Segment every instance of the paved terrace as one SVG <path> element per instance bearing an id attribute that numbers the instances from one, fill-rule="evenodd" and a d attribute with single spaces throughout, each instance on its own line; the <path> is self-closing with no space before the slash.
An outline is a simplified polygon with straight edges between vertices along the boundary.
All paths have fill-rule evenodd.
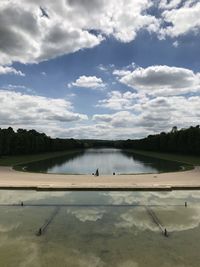
<path id="1" fill-rule="evenodd" d="M 200 167 L 197 167 L 193 170 L 181 172 L 154 174 L 125 175 L 103 175 L 98 177 L 91 175 L 73 175 L 51 174 L 20 172 L 14 170 L 10 167 L 0 167 L 0 189 L 17 189 L 50 190 L 98 190 L 145 190 L 181 190 L 200 189 Z"/>

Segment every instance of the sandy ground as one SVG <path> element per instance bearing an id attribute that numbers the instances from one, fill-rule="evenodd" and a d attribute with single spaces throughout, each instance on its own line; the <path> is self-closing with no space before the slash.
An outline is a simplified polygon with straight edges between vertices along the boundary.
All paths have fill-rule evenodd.
<path id="1" fill-rule="evenodd" d="M 10 167 L 0 167 L 0 189 L 24 189 L 47 190 L 164 190 L 187 189 L 200 189 L 200 167 L 197 167 L 193 170 L 181 172 L 154 174 L 126 175 L 105 175 L 97 177 L 90 175 L 70 175 L 48 174 L 20 172 L 14 170 Z"/>

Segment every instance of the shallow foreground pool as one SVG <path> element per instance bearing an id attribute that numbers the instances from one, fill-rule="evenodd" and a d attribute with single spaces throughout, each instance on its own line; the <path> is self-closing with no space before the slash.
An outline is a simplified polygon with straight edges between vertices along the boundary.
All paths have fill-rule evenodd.
<path id="1" fill-rule="evenodd" d="M 45 192 L 23 191 L 0 191 L 0 267 L 7 267 L 52 267 L 58 266 L 63 267 L 198 267 L 200 260 L 199 248 L 200 244 L 200 191 L 156 192 Z M 168 238 L 164 234 L 163 229 L 167 230 Z"/>
<path id="2" fill-rule="evenodd" d="M 100 174 L 113 174 L 114 171 L 117 174 L 127 174 L 148 173 L 169 172 L 174 171 L 178 171 L 184 169 L 181 163 L 145 156 L 122 150 L 118 149 L 105 148 L 103 149 L 88 149 L 84 151 L 80 152 L 76 152 L 69 154 L 65 156 L 55 158 L 31 163 L 23 166 L 24 170 L 34 172 L 56 173 L 79 174 L 90 174 L 94 173 L 98 169 Z"/>

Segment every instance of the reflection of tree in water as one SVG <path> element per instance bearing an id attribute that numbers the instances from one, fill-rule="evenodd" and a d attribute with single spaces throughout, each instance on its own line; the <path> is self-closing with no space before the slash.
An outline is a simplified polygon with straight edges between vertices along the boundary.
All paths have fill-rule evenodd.
<path id="1" fill-rule="evenodd" d="M 58 168 L 65 164 L 73 161 L 78 159 L 89 152 L 89 154 L 99 154 L 100 159 L 101 158 L 106 157 L 106 152 L 108 152 L 112 154 L 116 154 L 118 153 L 132 160 L 134 165 L 135 163 L 141 166 L 141 170 L 147 168 L 148 172 L 162 172 L 177 171 L 182 169 L 182 164 L 177 162 L 172 162 L 174 161 L 160 159 L 143 155 L 138 154 L 127 150 L 105 149 L 99 149 L 101 150 L 93 149 L 88 150 L 76 151 L 72 153 L 62 156 L 48 159 L 28 164 L 25 166 L 25 170 L 35 172 L 42 172 L 46 173 L 50 170 L 54 168 Z M 109 164 L 109 162 L 105 161 L 107 162 L 101 163 L 104 164 Z M 105 167 L 107 166 L 101 166 L 103 167 L 101 168 Z"/>
<path id="2" fill-rule="evenodd" d="M 136 162 L 142 164 L 147 167 L 151 167 L 155 169 L 159 172 L 176 171 L 181 170 L 183 164 L 181 164 L 181 163 L 168 160 L 161 159 L 147 156 L 130 152 L 125 150 L 121 150 L 121 153 L 126 156 L 126 157 L 131 158 Z"/>
<path id="3" fill-rule="evenodd" d="M 77 151 L 63 156 L 52 158 L 40 161 L 31 163 L 26 165 L 25 168 L 25 170 L 29 171 L 38 172 L 47 172 L 50 168 L 57 167 L 61 166 L 67 162 L 68 162 L 75 159 L 76 158 L 80 157 L 86 152 L 84 151 Z"/>

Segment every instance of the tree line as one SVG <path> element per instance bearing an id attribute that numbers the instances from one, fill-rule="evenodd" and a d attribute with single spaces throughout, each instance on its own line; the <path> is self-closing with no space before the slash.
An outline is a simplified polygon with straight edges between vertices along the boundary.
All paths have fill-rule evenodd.
<path id="1" fill-rule="evenodd" d="M 179 131 L 175 125 L 169 133 L 161 132 L 160 134 L 150 135 L 145 138 L 134 140 L 129 139 L 127 140 L 94 140 L 90 139 L 86 140 L 68 139 L 52 138 L 43 133 L 40 133 L 35 130 L 31 130 L 19 129 L 15 131 L 10 127 L 6 129 L 0 129 L 0 156 L 5 155 L 15 155 L 32 154 L 48 152 L 65 151 L 69 150 L 82 149 L 94 147 L 111 147 L 128 149 L 132 149 L 153 151 L 175 153 L 187 154 L 200 155 L 200 128 L 198 124 L 197 126 L 186 129 L 180 129 Z"/>
<path id="2" fill-rule="evenodd" d="M 150 135 L 147 137 L 142 139 L 136 140 L 131 140 L 129 139 L 125 141 L 120 141 L 122 142 L 118 145 L 122 148 L 142 150 L 155 151 L 161 152 L 178 153 L 183 154 L 200 155 L 200 128 L 198 124 L 196 127 L 191 126 L 190 128 L 178 130 L 176 126 L 172 128 L 171 132 L 166 133 L 164 132 L 159 133 L 161 134 Z"/>
<path id="3" fill-rule="evenodd" d="M 81 149 L 85 146 L 81 141 L 73 139 L 52 138 L 43 133 L 40 133 L 34 130 L 19 129 L 15 132 L 10 126 L 8 129 L 0 129 L 0 156 L 5 155 L 15 155 L 32 154 L 48 152 L 52 152 L 70 150 L 77 149 Z"/>

